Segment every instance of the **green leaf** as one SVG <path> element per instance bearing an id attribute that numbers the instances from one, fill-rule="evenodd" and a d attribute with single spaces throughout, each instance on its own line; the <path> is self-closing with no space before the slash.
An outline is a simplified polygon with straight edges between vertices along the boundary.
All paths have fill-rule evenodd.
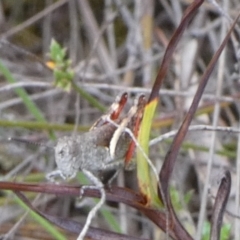
<path id="1" fill-rule="evenodd" d="M 230 239 L 231 233 L 231 224 L 223 224 L 222 229 L 221 227 L 220 240 L 226 240 Z"/>
<path id="2" fill-rule="evenodd" d="M 45 219 L 29 208 L 20 198 L 16 197 L 16 202 L 24 209 L 28 211 L 29 211 L 30 216 L 37 222 L 47 231 L 55 238 L 53 239 L 62 240 L 66 240 L 67 238 L 59 231 L 58 231 L 56 227 L 55 227 Z"/>
<path id="3" fill-rule="evenodd" d="M 50 57 L 53 61 L 61 63 L 64 59 L 66 56 L 66 49 L 61 47 L 60 44 L 53 39 L 51 40 L 50 49 Z"/>
<path id="4" fill-rule="evenodd" d="M 157 193 L 157 181 L 156 177 L 151 175 L 150 172 L 149 165 L 145 157 L 140 149 L 137 149 L 137 173 L 138 183 L 141 193 L 146 196 L 148 204 L 152 205 L 161 206 L 162 206 L 162 204 L 159 199 Z M 147 104 L 145 108 L 144 114 L 141 125 L 138 138 L 139 143 L 142 149 L 147 156 L 148 156 L 149 150 L 149 139 L 152 122 L 155 111 L 157 104 L 157 99 L 155 99 Z"/>

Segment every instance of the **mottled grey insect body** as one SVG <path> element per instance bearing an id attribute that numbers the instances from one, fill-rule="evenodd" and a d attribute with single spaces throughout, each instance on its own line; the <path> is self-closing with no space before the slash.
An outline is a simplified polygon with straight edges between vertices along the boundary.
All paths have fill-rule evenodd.
<path id="1" fill-rule="evenodd" d="M 111 157 L 108 146 L 109 144 L 109 136 L 113 134 L 111 133 L 116 130 L 116 127 L 107 124 L 101 127 L 77 136 L 71 137 L 64 137 L 59 139 L 55 148 L 55 160 L 57 165 L 58 171 L 57 173 L 61 175 L 65 179 L 70 179 L 76 176 L 77 172 L 83 170 L 83 169 L 92 172 L 96 172 L 100 170 L 107 170 L 116 169 L 123 165 L 123 159 L 126 154 L 128 145 L 131 140 L 127 133 L 124 132 L 119 140 L 114 158 Z"/>
<path id="2" fill-rule="evenodd" d="M 69 137 L 64 137 L 59 139 L 55 148 L 55 159 L 57 166 L 57 170 L 47 175 L 47 178 L 54 181 L 55 176 L 59 175 L 64 179 L 70 179 L 75 177 L 78 171 L 82 171 L 91 175 L 96 173 L 99 171 L 120 169 L 118 168 L 125 166 L 125 168 L 130 170 L 134 165 L 129 163 L 134 151 L 134 145 L 132 141 L 132 138 L 126 130 L 126 128 L 130 129 L 136 137 L 139 127 L 142 118 L 146 100 L 144 95 L 140 95 L 134 102 L 134 104 L 130 109 L 126 117 L 121 119 L 119 116 L 121 111 L 127 100 L 127 94 L 123 93 L 121 97 L 116 99 L 115 103 L 110 108 L 109 113 L 103 116 L 98 120 L 96 122 L 88 132 L 77 136 Z"/>

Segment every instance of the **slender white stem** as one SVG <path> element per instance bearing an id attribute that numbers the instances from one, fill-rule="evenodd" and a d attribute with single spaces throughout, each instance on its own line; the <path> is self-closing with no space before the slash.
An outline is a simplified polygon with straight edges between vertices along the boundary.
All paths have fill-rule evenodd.
<path id="1" fill-rule="evenodd" d="M 217 126 L 201 125 L 194 125 L 189 127 L 188 131 L 215 131 L 231 133 L 239 134 L 240 133 L 240 129 L 239 128 L 227 127 Z M 174 136 L 177 134 L 178 130 L 173 130 L 171 131 L 166 133 L 161 135 L 161 136 L 155 138 L 150 141 L 150 146 L 152 146 L 159 143 L 160 142 L 164 140 Z"/>
<path id="2" fill-rule="evenodd" d="M 86 170 L 82 170 L 83 173 L 93 182 L 95 186 L 85 186 L 81 188 L 81 194 L 83 193 L 84 189 L 97 189 L 100 191 L 101 195 L 101 199 L 89 213 L 84 226 L 77 239 L 78 240 L 83 240 L 89 228 L 93 218 L 94 218 L 98 210 L 102 207 L 105 202 L 106 198 L 106 194 L 104 188 L 103 183 L 96 177 L 90 172 Z"/>
<path id="3" fill-rule="evenodd" d="M 132 131 L 128 128 L 125 128 L 124 131 L 128 133 L 134 142 L 136 146 L 141 152 L 149 165 L 153 172 L 157 180 L 157 182 L 159 182 L 159 178 L 157 170 L 148 156 L 142 148 L 138 142 Z M 121 126 L 117 124 L 109 118 L 107 120 L 112 124 L 117 127 Z"/>

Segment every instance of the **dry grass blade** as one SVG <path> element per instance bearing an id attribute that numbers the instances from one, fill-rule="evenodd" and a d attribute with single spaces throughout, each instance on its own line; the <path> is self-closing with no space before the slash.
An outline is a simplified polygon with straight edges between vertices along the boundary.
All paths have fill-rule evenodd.
<path id="1" fill-rule="evenodd" d="M 29 208 L 36 212 L 41 216 L 58 226 L 71 232 L 77 234 L 82 230 L 83 226 L 83 225 L 75 221 L 69 219 L 61 218 L 56 216 L 52 216 L 48 214 L 44 213 L 33 206 L 29 201 L 21 192 L 15 191 L 15 194 L 24 202 L 29 206 Z M 119 234 L 104 230 L 96 228 L 90 227 L 88 232 L 85 236 L 92 239 L 101 240 L 105 239 L 108 240 L 114 239 L 131 240 L 145 240 L 147 239 L 131 237 L 123 234 Z"/>
<path id="2" fill-rule="evenodd" d="M 160 180 L 162 183 L 162 187 L 163 187 L 162 191 L 166 194 L 168 191 L 169 180 L 180 148 L 192 120 L 197 109 L 200 100 L 206 85 L 215 65 L 222 51 L 226 45 L 235 26 L 239 18 L 239 16 L 234 22 L 232 26 L 224 40 L 218 50 L 214 55 L 209 64 L 205 72 L 200 79 L 198 88 L 193 100 L 193 101 L 187 114 L 175 138 L 174 139 L 172 144 L 165 158 L 163 166 L 160 173 Z"/>
<path id="3" fill-rule="evenodd" d="M 110 190 L 106 189 L 106 196 L 107 200 L 119 203 L 123 203 L 134 208 L 138 210 L 147 217 L 160 228 L 164 231 L 166 231 L 166 217 L 165 213 L 156 209 L 146 206 L 146 199 L 142 195 L 135 192 L 129 189 L 112 186 Z M 15 192 L 32 192 L 54 194 L 60 196 L 79 196 L 79 186 L 75 186 L 48 184 L 31 184 L 4 182 L 0 182 L 0 189 L 4 189 L 11 190 Z M 18 195 L 31 209 L 58 226 L 68 230 L 69 231 L 77 234 L 81 231 L 80 224 L 68 219 L 64 219 L 56 216 L 52 216 L 42 212 L 32 206 L 28 199 L 22 195 L 20 196 Z M 191 239 L 185 230 L 178 224 L 173 224 L 169 230 L 169 234 L 172 238 L 177 239 Z M 93 197 L 100 197 L 99 190 L 87 189 L 84 192 L 84 196 Z M 89 234 L 95 234 L 96 231 L 101 231 L 94 228 L 90 228 Z"/>
<path id="4" fill-rule="evenodd" d="M 160 180 L 162 189 L 159 189 L 159 193 L 160 197 L 166 199 L 167 206 L 166 206 L 169 211 L 171 215 L 171 220 L 177 224 L 181 225 L 177 218 L 170 199 L 168 191 L 169 186 L 169 182 L 179 151 L 185 137 L 188 131 L 188 129 L 196 111 L 205 87 L 211 74 L 216 63 L 221 53 L 230 37 L 231 34 L 238 20 L 238 17 L 233 24 L 227 35 L 218 50 L 214 55 L 209 64 L 205 72 L 200 79 L 198 88 L 192 103 L 188 112 L 175 138 L 174 139 L 166 156 L 160 173 Z M 188 235 L 185 237 L 191 237 L 186 233 Z M 184 238 L 182 239 L 188 239 Z"/>
<path id="5" fill-rule="evenodd" d="M 201 5 L 205 1 L 201 0 L 195 0 L 186 10 L 179 26 L 174 33 L 168 45 L 163 58 L 161 66 L 155 81 L 150 95 L 148 101 L 149 102 L 153 101 L 154 99 L 159 97 L 159 90 L 166 75 L 171 59 L 172 61 L 172 56 L 175 49 L 185 30 L 189 23 L 196 13 L 196 12 Z"/>
<path id="6" fill-rule="evenodd" d="M 220 184 L 213 209 L 213 212 L 211 222 L 211 229 L 210 240 L 218 240 L 220 236 L 220 232 L 222 224 L 223 219 L 223 215 L 225 210 L 228 198 L 230 193 L 231 185 L 231 176 L 229 171 L 226 171 L 223 176 Z"/>

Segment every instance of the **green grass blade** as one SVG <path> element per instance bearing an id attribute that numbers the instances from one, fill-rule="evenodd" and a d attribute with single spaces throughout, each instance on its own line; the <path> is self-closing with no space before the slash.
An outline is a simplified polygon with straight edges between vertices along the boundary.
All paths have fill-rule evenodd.
<path id="1" fill-rule="evenodd" d="M 84 90 L 76 85 L 73 81 L 72 83 L 72 86 L 75 91 L 81 95 L 79 96 L 81 96 L 89 102 L 92 106 L 97 108 L 98 109 L 102 112 L 103 112 L 106 110 L 105 106 L 101 105 L 103 104 L 100 104 L 98 100 L 97 100 Z"/>
<path id="2" fill-rule="evenodd" d="M 46 122 L 44 116 L 38 108 L 36 104 L 31 100 L 26 91 L 22 88 L 17 88 L 13 90 L 15 91 L 15 93 L 20 97 L 28 110 L 39 122 Z M 9 70 L 5 67 L 1 61 L 0 62 L 0 71 L 1 71 L 3 75 L 10 84 L 15 83 L 16 83 L 16 81 Z M 50 134 L 50 135 L 52 139 L 55 139 L 54 135 L 51 131 Z"/>
<path id="3" fill-rule="evenodd" d="M 75 129 L 75 125 L 71 124 L 54 124 L 45 122 L 41 122 L 23 121 L 14 121 L 4 120 L 0 120 L 0 127 L 10 128 L 15 127 L 20 127 L 33 130 L 46 130 L 65 131 L 72 131 Z M 78 126 L 77 130 L 80 131 L 87 131 L 89 128 L 89 126 Z"/>
<path id="4" fill-rule="evenodd" d="M 40 111 L 39 111 L 37 106 L 36 105 L 29 97 L 25 90 L 21 88 L 16 88 L 14 90 L 18 96 L 22 99 L 25 105 L 29 111 L 38 121 L 43 122 L 45 121 L 44 117 Z M 16 83 L 16 81 L 8 69 L 3 65 L 1 61 L 0 62 L 0 70 L 6 79 L 9 83 Z"/>
<path id="5" fill-rule="evenodd" d="M 160 206 L 162 205 L 157 195 L 157 180 L 154 175 L 153 177 L 150 173 L 150 171 L 149 166 L 145 157 L 140 149 L 137 149 L 137 173 L 138 183 L 141 193 L 145 195 L 147 199 L 148 204 L 153 205 Z M 142 149 L 148 157 L 149 149 L 149 140 L 151 128 L 152 123 L 156 107 L 158 102 L 157 99 L 155 99 L 147 104 L 145 108 L 144 114 L 141 125 L 138 138 L 139 143 Z"/>
<path id="6" fill-rule="evenodd" d="M 17 203 L 20 207 L 21 206 L 24 210 L 29 211 L 30 216 L 37 222 L 47 231 L 55 238 L 53 239 L 60 240 L 66 240 L 67 238 L 60 232 L 50 223 L 45 219 L 36 213 L 27 206 L 20 198 L 16 197 L 15 199 Z"/>

